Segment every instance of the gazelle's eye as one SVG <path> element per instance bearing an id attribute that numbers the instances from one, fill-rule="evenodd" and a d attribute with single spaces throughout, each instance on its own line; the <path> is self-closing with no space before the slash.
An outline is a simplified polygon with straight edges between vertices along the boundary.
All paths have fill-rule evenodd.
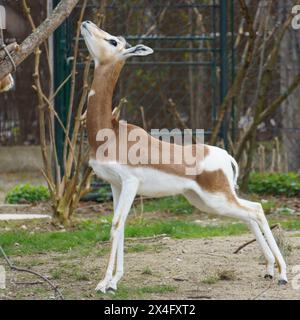
<path id="1" fill-rule="evenodd" d="M 116 43 L 118 42 L 112 39 L 108 40 L 108 42 L 112 45 L 116 47 L 118 43 Z"/>

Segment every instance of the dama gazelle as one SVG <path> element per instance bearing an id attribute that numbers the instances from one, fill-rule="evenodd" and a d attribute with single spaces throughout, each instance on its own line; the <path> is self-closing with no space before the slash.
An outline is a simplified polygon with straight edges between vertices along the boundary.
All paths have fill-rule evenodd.
<path id="1" fill-rule="evenodd" d="M 154 144 L 157 152 L 162 153 L 166 143 L 154 138 L 141 128 L 114 119 L 112 115 L 112 98 L 115 86 L 123 66 L 127 58 L 135 56 L 145 56 L 153 53 L 152 49 L 141 44 L 132 47 L 121 37 L 112 36 L 89 21 L 84 21 L 81 27 L 81 31 L 89 51 L 95 62 L 94 77 L 88 99 L 87 118 L 87 126 L 88 138 L 91 150 L 89 163 L 96 175 L 110 183 L 113 192 L 114 212 L 111 234 L 112 240 L 112 246 L 105 276 L 95 289 L 104 292 L 117 289 L 117 284 L 123 275 L 124 245 L 124 230 L 126 219 L 136 195 L 159 197 L 178 194 L 183 194 L 189 202 L 202 211 L 242 219 L 254 234 L 267 262 L 266 278 L 272 278 L 274 274 L 274 264 L 276 260 L 279 271 L 279 284 L 287 284 L 286 269 L 286 264 L 275 241 L 260 203 L 256 203 L 238 198 L 235 189 L 238 173 L 238 166 L 235 160 L 224 150 L 213 146 L 205 145 L 180 146 L 174 144 L 168 145 L 175 154 L 180 154 L 190 147 L 193 152 L 201 149 L 200 155 L 197 159 L 197 174 L 186 175 L 186 164 L 176 164 L 173 156 L 169 164 L 151 161 L 136 164 L 130 161 L 128 154 L 123 154 L 117 151 L 109 160 L 97 156 L 99 149 L 108 148 L 113 143 L 117 150 L 126 138 L 129 147 L 135 143 L 128 136 L 135 130 L 139 133 L 140 153 L 142 160 L 149 155 L 149 145 Z M 115 133 L 114 138 L 101 139 L 102 130 Z M 125 165 L 121 159 L 125 157 L 128 161 Z M 121 131 L 126 133 L 120 135 Z"/>

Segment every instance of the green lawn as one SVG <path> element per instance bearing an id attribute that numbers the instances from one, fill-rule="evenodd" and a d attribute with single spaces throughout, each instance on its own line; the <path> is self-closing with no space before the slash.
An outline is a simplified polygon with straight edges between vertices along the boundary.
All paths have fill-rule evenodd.
<path id="1" fill-rule="evenodd" d="M 169 214 L 167 218 L 161 217 L 158 213 L 157 218 L 146 214 L 140 215 L 142 210 L 141 205 L 137 202 L 134 211 L 136 213 L 129 216 L 125 231 L 126 237 L 147 237 L 164 234 L 173 238 L 197 238 L 221 236 L 230 236 L 239 235 L 248 231 L 247 227 L 241 223 L 232 223 L 232 221 L 224 220 L 224 223 L 216 225 L 201 225 L 193 221 L 193 213 L 195 209 L 181 196 L 144 201 L 143 212 L 149 213 L 154 212 L 163 212 Z M 66 252 L 71 249 L 79 248 L 83 250 L 88 249 L 98 243 L 109 240 L 112 215 L 99 217 L 88 220 L 80 220 L 74 229 L 62 231 L 36 231 L 32 232 L 31 228 L 24 230 L 16 226 L 11 221 L 12 231 L 1 231 L 0 236 L 0 243 L 9 255 L 21 254 L 27 254 L 52 251 L 59 252 Z M 281 223 L 282 227 L 288 230 L 300 230 L 300 219 L 290 216 L 283 215 L 278 219 L 270 220 L 270 224 Z M 133 251 L 141 251 L 146 250 L 142 245 L 127 249 Z M 30 222 L 34 227 L 35 221 Z"/>
<path id="2" fill-rule="evenodd" d="M 192 214 L 195 210 L 195 208 L 189 204 L 187 200 L 182 196 L 176 196 L 172 197 L 167 197 L 151 200 L 146 201 L 144 204 L 144 211 L 147 212 L 166 212 L 176 214 L 185 215 Z M 141 208 L 139 204 L 137 207 L 138 212 Z"/>
<path id="3" fill-rule="evenodd" d="M 71 249 L 79 248 L 83 249 L 91 247 L 102 241 L 109 240 L 111 222 L 111 217 L 104 222 L 100 222 L 95 220 L 89 220 L 79 223 L 76 229 L 63 231 L 39 232 L 32 233 L 27 230 L 8 231 L 0 233 L 0 243 L 9 255 L 21 254 L 27 254 L 52 251 L 59 252 L 66 252 Z M 175 218 L 151 220 L 146 219 L 129 219 L 126 228 L 126 237 L 144 237 L 165 234 L 173 238 L 197 238 L 221 236 L 230 236 L 239 235 L 248 231 L 247 227 L 243 224 L 239 223 L 229 223 L 217 225 L 210 225 L 204 226 L 191 221 L 180 220 Z M 288 230 L 300 230 L 300 219 L 280 221 L 282 227 Z M 144 249 L 139 247 L 131 250 L 140 251 Z M 271 225 L 278 221 L 270 221 Z"/>

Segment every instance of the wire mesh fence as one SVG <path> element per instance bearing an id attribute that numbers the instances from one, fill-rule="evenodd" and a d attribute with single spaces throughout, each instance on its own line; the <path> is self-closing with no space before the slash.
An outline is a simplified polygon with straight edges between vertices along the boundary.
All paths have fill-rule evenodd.
<path id="1" fill-rule="evenodd" d="M 0 145 L 6 145 L 10 146 L 17 145 L 34 145 L 39 144 L 38 117 L 37 106 L 37 98 L 32 88 L 33 81 L 32 76 L 34 69 L 34 58 L 32 54 L 24 63 L 17 67 L 17 72 L 13 74 L 15 82 L 15 87 L 10 92 L 0 94 Z M 5 43 L 8 44 L 15 41 L 20 44 L 32 31 L 30 25 L 27 20 L 20 1 L 10 0 L 0 1 L 0 5 L 4 6 L 6 13 L 6 27 L 3 31 Z M 47 1 L 43 0 L 36 0 L 28 2 L 31 8 L 31 13 L 34 19 L 35 24 L 38 25 L 47 18 Z M 49 84 L 49 74 L 44 52 L 41 56 L 41 78 L 43 86 L 46 90 Z"/>
<path id="2" fill-rule="evenodd" d="M 104 28 L 111 34 L 124 36 L 131 45 L 142 43 L 154 48 L 154 54 L 148 57 L 135 58 L 127 62 L 121 74 L 112 105 L 116 106 L 121 98 L 126 97 L 127 103 L 122 110 L 121 118 L 147 128 L 174 128 L 179 126 L 170 108 L 170 100 L 175 105 L 181 118 L 190 129 L 203 128 L 208 137 L 221 100 L 223 86 L 230 87 L 236 66 L 240 58 L 239 52 L 235 52 L 234 44 L 241 21 L 237 4 L 233 1 L 227 0 L 225 20 L 226 51 L 222 42 L 223 29 L 221 6 L 223 2 L 215 0 L 205 1 L 200 0 L 188 1 L 129 0 L 125 1 L 117 0 L 98 1 L 90 0 L 84 18 L 92 20 L 100 10 L 104 10 L 105 18 Z M 299 144 L 300 131 L 297 116 L 289 115 L 289 122 L 285 121 L 288 107 L 286 106 L 265 123 L 266 128 L 261 128 L 258 139 L 260 143 L 254 168 L 264 167 L 270 171 L 274 165 L 274 138 L 279 137 L 282 170 L 297 170 L 292 163 L 300 163 Z M 18 96 L 17 91 L 0 96 L 1 109 L 0 116 L 0 144 L 5 145 L 28 144 L 39 144 L 35 94 L 31 92 L 32 99 L 25 99 L 25 92 L 15 105 L 10 101 Z M 82 6 L 78 5 L 66 24 L 65 55 L 61 55 L 61 63 L 71 68 L 76 21 Z M 83 63 L 87 53 L 85 45 L 81 38 L 80 45 L 80 58 L 78 64 L 78 82 L 77 86 L 78 98 L 81 93 L 81 76 Z M 226 83 L 222 83 L 222 68 L 225 51 L 226 55 Z M 280 70 L 278 70 L 278 76 L 274 81 L 273 89 L 280 91 Z M 259 164 L 261 159 L 262 145 L 265 149 L 265 165 Z M 32 70 L 27 73 L 28 80 L 26 89 L 30 90 L 30 80 Z M 64 101 L 63 112 L 67 112 L 68 101 Z M 251 102 L 253 94 L 249 91 L 246 98 Z M 239 122 L 230 120 L 232 112 L 227 119 L 230 124 Z M 21 66 L 21 72 L 32 65 Z M 281 5 L 280 10 L 288 11 L 286 6 Z M 66 75 L 62 74 L 59 80 L 63 81 Z M 298 101 L 290 101 L 290 105 L 295 105 Z M 255 75 L 255 66 L 251 72 Z M 18 9 L 12 4 L 13 10 Z M 59 74 L 59 68 L 54 71 Z M 273 126 L 271 121 L 277 121 Z M 34 13 L 38 15 L 36 7 Z M 17 72 L 17 79 L 21 75 Z M 18 90 L 20 85 L 17 80 Z M 298 91 L 294 95 L 300 95 Z"/>
<path id="3" fill-rule="evenodd" d="M 140 125 L 145 125 L 149 128 L 171 128 L 176 126 L 173 116 L 167 109 L 170 99 L 174 102 L 183 120 L 192 128 L 203 128 L 208 131 L 212 125 L 212 120 L 215 114 L 219 99 L 219 88 L 218 71 L 220 63 L 219 28 L 220 6 L 214 1 L 209 4 L 205 4 L 201 1 L 190 2 L 182 1 L 161 3 L 161 1 L 108 1 L 105 10 L 105 29 L 111 34 L 124 36 L 131 45 L 142 43 L 153 48 L 154 54 L 148 57 L 136 58 L 127 62 L 119 80 L 114 99 L 115 106 L 121 98 L 126 97 L 127 103 L 122 112 L 122 117 Z M 89 4 L 86 15 L 87 19 L 92 18 L 95 10 L 100 8 L 96 5 Z M 82 40 L 81 47 L 82 58 L 87 54 L 85 45 Z M 71 30 L 75 28 L 75 21 L 70 21 Z M 141 111 L 142 106 L 144 111 L 143 122 Z M 79 67 L 83 64 L 82 60 Z"/>

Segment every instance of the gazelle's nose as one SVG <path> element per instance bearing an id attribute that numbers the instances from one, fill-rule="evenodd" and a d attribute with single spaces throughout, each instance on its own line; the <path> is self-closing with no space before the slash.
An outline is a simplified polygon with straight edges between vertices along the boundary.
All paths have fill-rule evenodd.
<path id="1" fill-rule="evenodd" d="M 82 21 L 82 25 L 81 23 L 82 27 L 87 27 L 87 26 L 92 24 L 92 22 L 90 21 L 84 21 L 83 23 Z"/>

